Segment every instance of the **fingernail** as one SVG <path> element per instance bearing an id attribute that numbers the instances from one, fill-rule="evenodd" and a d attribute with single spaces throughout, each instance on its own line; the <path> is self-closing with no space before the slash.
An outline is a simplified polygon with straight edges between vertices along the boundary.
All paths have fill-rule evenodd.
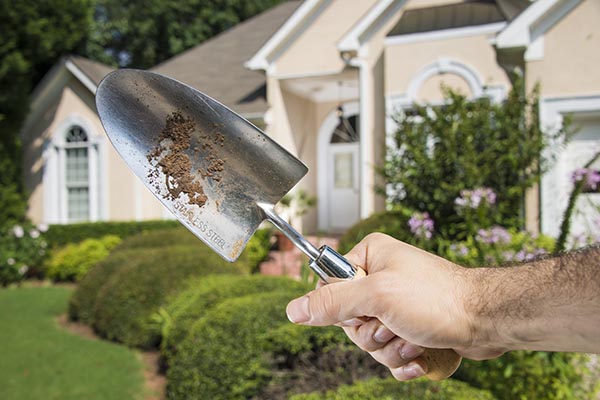
<path id="1" fill-rule="evenodd" d="M 340 322 L 340 325 L 344 327 L 356 327 L 361 326 L 364 322 L 357 318 L 354 318 Z"/>
<path id="2" fill-rule="evenodd" d="M 419 363 L 414 362 L 408 364 L 403 367 L 403 373 L 406 379 L 408 380 L 417 378 L 422 376 L 425 375 L 425 372 Z"/>
<path id="3" fill-rule="evenodd" d="M 306 295 L 290 302 L 287 307 L 286 312 L 289 320 L 294 323 L 302 323 L 306 322 L 310 320 L 309 303 L 309 299 Z"/>
<path id="4" fill-rule="evenodd" d="M 400 354 L 402 359 L 407 360 L 411 360 L 417 357 L 422 354 L 424 350 L 420 347 L 409 343 L 405 343 L 400 350 Z"/>
<path id="5" fill-rule="evenodd" d="M 377 329 L 373 335 L 373 339 L 375 342 L 382 343 L 386 343 L 394 337 L 397 336 L 387 328 L 382 325 L 377 328 Z"/>

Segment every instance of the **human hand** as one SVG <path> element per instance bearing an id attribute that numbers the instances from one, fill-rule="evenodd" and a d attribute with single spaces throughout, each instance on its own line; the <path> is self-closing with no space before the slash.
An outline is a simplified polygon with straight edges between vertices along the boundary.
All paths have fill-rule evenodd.
<path id="1" fill-rule="evenodd" d="M 382 234 L 373 234 L 368 236 L 345 256 L 350 262 L 365 269 L 367 276 L 359 280 L 320 285 L 316 290 L 289 303 L 287 311 L 289 319 L 293 322 L 308 325 L 320 326 L 336 324 L 342 326 L 351 340 L 381 363 L 389 368 L 395 378 L 399 380 L 412 379 L 427 374 L 427 365 L 421 357 L 423 347 L 444 349 L 451 348 L 467 358 L 483 359 L 496 357 L 503 353 L 503 349 L 476 344 L 474 325 L 465 300 L 469 297 L 471 286 L 469 270 L 438 257 Z"/>

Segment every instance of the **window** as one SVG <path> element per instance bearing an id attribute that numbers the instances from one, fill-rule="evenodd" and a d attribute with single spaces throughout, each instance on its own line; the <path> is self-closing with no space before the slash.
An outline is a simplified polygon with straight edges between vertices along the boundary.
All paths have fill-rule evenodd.
<path id="1" fill-rule="evenodd" d="M 90 198 L 89 167 L 89 145 L 88 136 L 84 129 L 74 124 L 67 132 L 65 138 L 65 174 L 64 178 L 67 204 L 67 222 L 73 222 L 86 221 L 90 219 Z"/>

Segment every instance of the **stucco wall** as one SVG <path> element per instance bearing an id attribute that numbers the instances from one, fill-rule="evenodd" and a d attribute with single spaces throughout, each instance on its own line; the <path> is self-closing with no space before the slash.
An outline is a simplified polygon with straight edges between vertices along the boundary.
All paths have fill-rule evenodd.
<path id="1" fill-rule="evenodd" d="M 511 85 L 505 72 L 497 63 L 495 50 L 491 44 L 488 35 L 479 35 L 431 41 L 419 41 L 411 43 L 393 44 L 388 45 L 386 49 L 385 69 L 386 93 L 393 96 L 405 94 L 412 80 L 416 79 L 425 67 L 442 59 L 446 59 L 460 63 L 475 72 L 483 84 L 493 86 L 503 86 L 507 88 Z M 443 98 L 439 85 L 442 79 L 438 76 L 430 78 L 432 82 L 425 82 L 420 91 L 417 100 L 438 101 Z M 469 90 L 463 79 L 454 74 L 443 75 L 443 81 L 450 86 L 469 94 Z"/>
<path id="2" fill-rule="evenodd" d="M 307 29 L 288 47 L 283 49 L 280 57 L 276 59 L 276 75 L 288 75 L 307 74 L 340 71 L 344 65 L 336 46 L 338 42 L 359 18 L 367 12 L 377 0 L 350 1 L 346 0 L 333 0 Z"/>
<path id="3" fill-rule="evenodd" d="M 67 128 L 65 122 L 74 118 L 84 120 L 88 129 L 88 135 L 99 138 L 99 188 L 100 208 L 99 217 L 109 220 L 162 219 L 162 205 L 144 188 L 118 155 L 110 143 L 96 114 L 93 95 L 77 80 L 72 78 L 56 96 L 56 100 L 42 113 L 43 117 L 30 126 L 24 136 L 30 138 L 24 144 L 24 176 L 26 188 L 30 193 L 28 215 L 34 222 L 48 222 L 48 215 L 44 215 L 44 193 L 43 182 L 44 164 L 43 151 L 55 135 L 64 135 Z"/>
<path id="4" fill-rule="evenodd" d="M 544 44 L 543 59 L 528 62 L 526 66 L 526 76 L 530 90 L 537 81 L 541 84 L 541 97 L 564 97 L 572 95 L 583 95 L 596 94 L 600 92 L 600 75 L 599 71 L 600 59 L 600 1 L 594 0 L 584 0 L 544 34 Z"/>

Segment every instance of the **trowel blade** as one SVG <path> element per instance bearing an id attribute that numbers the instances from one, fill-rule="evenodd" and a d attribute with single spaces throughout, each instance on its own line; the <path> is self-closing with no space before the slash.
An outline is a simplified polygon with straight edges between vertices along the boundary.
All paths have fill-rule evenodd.
<path id="1" fill-rule="evenodd" d="M 108 74 L 99 85 L 96 94 L 96 104 L 100 118 L 111 142 L 127 164 L 145 185 L 180 222 L 221 256 L 231 262 L 237 259 L 248 241 L 265 217 L 258 204 L 275 204 L 309 171 L 304 164 L 252 124 L 222 104 L 188 85 L 156 73 L 137 70 L 121 69 Z"/>

